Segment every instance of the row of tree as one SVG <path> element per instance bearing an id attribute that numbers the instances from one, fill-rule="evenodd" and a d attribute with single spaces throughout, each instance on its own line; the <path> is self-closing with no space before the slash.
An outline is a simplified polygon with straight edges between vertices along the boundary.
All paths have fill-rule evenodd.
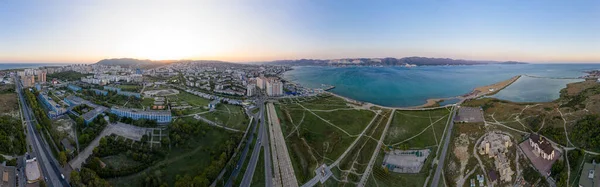
<path id="1" fill-rule="evenodd" d="M 72 71 L 63 71 L 65 72 L 61 72 L 50 74 L 47 75 L 47 79 L 51 79 L 50 80 L 55 78 L 60 80 L 69 81 L 75 81 L 79 80 L 83 77 L 85 77 L 92 74 L 83 74 L 78 72 Z"/>
<path id="2" fill-rule="evenodd" d="M 73 170 L 71 173 L 70 180 L 70 184 L 74 187 L 107 187 L 111 186 L 107 181 L 101 178 L 92 170 L 88 168 L 84 167 L 82 167 L 80 172 Z"/>

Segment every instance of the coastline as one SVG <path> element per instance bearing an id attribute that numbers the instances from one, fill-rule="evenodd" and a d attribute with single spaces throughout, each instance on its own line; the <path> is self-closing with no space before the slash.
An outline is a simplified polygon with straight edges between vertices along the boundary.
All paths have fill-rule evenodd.
<path id="1" fill-rule="evenodd" d="M 344 100 L 364 107 L 369 108 L 373 106 L 381 108 L 391 109 L 408 110 L 415 110 L 430 109 L 446 107 L 447 106 L 436 106 L 441 102 L 445 100 L 452 99 L 459 99 L 461 102 L 468 99 L 479 98 L 479 97 L 493 95 L 517 81 L 522 75 L 518 75 L 508 79 L 494 84 L 477 87 L 470 92 L 464 95 L 460 96 L 445 98 L 435 98 L 427 99 L 425 104 L 415 106 L 401 107 L 395 107 L 383 106 L 367 102 L 359 101 L 339 95 L 329 91 L 324 92 Z"/>

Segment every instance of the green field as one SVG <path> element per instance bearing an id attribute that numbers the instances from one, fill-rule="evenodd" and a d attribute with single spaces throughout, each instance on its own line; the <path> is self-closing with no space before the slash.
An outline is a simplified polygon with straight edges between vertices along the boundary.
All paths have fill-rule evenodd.
<path id="1" fill-rule="evenodd" d="M 303 183 L 311 179 L 314 175 L 314 169 L 324 163 L 329 164 L 333 163 L 348 147 L 364 129 L 375 116 L 375 111 L 354 109 L 349 106 L 342 100 L 336 97 L 326 95 L 308 98 L 289 98 L 281 100 L 275 106 L 281 125 L 282 129 L 297 178 L 299 183 Z"/>
<path id="2" fill-rule="evenodd" d="M 130 168 L 138 166 L 142 164 L 142 163 L 136 161 L 129 158 L 124 154 L 126 153 L 121 153 L 117 155 L 113 155 L 101 158 L 101 160 L 105 163 L 107 167 L 118 168 Z"/>
<path id="3" fill-rule="evenodd" d="M 192 106 L 200 106 L 204 107 L 208 105 L 211 101 L 195 95 L 188 93 L 184 91 L 179 90 L 180 92 L 179 94 L 175 95 L 168 96 L 166 97 L 169 101 L 170 102 L 176 102 L 178 103 L 185 102 Z"/>
<path id="4" fill-rule="evenodd" d="M 221 124 L 228 127 L 240 130 L 245 130 L 248 124 L 249 119 L 245 113 L 243 108 L 239 106 L 226 104 L 218 104 L 215 111 L 209 112 L 200 115 L 218 124 Z"/>
<path id="5" fill-rule="evenodd" d="M 380 150 L 377 146 L 378 140 L 381 136 L 391 114 L 391 111 L 388 110 L 382 113 L 384 114 L 378 116 L 374 123 L 367 131 L 365 136 L 361 137 L 357 143 L 347 155 L 344 159 L 343 158 L 338 166 L 339 169 L 349 172 L 340 172 L 341 175 L 336 177 L 349 182 L 346 184 L 358 183 L 363 175 L 356 175 L 359 174 L 363 174 L 375 150 Z"/>
<path id="6" fill-rule="evenodd" d="M 265 150 L 261 149 L 257 164 L 255 170 L 253 178 L 251 184 L 252 187 L 260 187 L 265 186 L 265 180 L 264 155 L 264 151 Z"/>
<path id="7" fill-rule="evenodd" d="M 142 90 L 143 86 L 141 85 L 132 85 L 126 84 L 128 85 L 115 85 L 115 87 L 120 88 L 121 88 L 122 91 L 135 92 L 139 93 Z"/>
<path id="8" fill-rule="evenodd" d="M 398 146 L 404 144 L 410 148 L 422 148 L 430 146 L 436 146 L 441 138 L 444 129 L 448 121 L 450 109 L 442 108 L 442 109 L 419 111 L 396 111 L 394 118 L 388 130 L 385 142 L 386 145 Z"/>

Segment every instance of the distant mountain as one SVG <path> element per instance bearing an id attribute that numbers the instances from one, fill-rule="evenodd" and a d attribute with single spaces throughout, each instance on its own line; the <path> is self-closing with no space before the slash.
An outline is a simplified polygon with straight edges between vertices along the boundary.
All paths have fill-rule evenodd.
<path id="1" fill-rule="evenodd" d="M 148 60 L 144 60 L 129 58 L 120 58 L 116 59 L 105 59 L 101 60 L 95 64 L 104 65 L 117 65 L 129 67 L 134 67 L 132 66 L 139 67 L 147 67 L 151 66 L 164 65 L 170 63 L 177 62 L 181 62 L 177 60 L 164 60 L 158 61 Z"/>
<path id="2" fill-rule="evenodd" d="M 507 61 L 503 62 L 499 61 L 483 61 L 465 60 L 445 58 L 410 57 L 400 58 L 401 59 L 393 58 L 356 58 L 334 59 L 327 60 L 317 59 L 282 60 L 273 61 L 268 63 L 269 64 L 277 65 L 300 66 L 408 66 L 412 65 L 423 66 L 454 65 L 469 65 L 492 64 L 527 64 L 523 62 Z"/>

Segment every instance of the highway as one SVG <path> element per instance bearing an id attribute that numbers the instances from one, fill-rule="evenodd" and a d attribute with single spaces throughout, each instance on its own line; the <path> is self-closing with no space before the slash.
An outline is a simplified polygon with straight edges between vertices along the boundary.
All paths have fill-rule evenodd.
<path id="1" fill-rule="evenodd" d="M 255 143 L 253 151 L 247 168 L 243 176 L 242 181 L 240 186 L 244 187 L 252 185 L 251 184 L 251 182 L 253 178 L 255 169 L 258 161 L 259 154 L 260 154 L 262 139 L 264 131 L 263 128 L 265 127 L 261 125 L 258 132 L 258 137 L 256 142 Z M 260 112 L 256 116 L 255 114 L 256 118 L 260 119 L 259 114 L 260 116 Z M 259 125 L 257 121 L 255 125 Z"/>
<path id="2" fill-rule="evenodd" d="M 272 186 L 272 176 L 270 154 L 269 140 L 266 127 L 264 116 L 264 100 L 260 95 L 255 104 L 259 107 L 259 112 L 257 118 L 260 123 L 258 138 L 255 144 L 255 148 L 252 153 L 248 166 L 245 172 L 240 186 L 245 187 L 250 186 L 258 160 L 261 148 L 264 149 L 264 154 L 263 159 L 264 157 L 265 179 L 265 186 L 270 187 Z"/>
<path id="3" fill-rule="evenodd" d="M 457 111 L 458 110 L 456 106 L 457 106 L 461 103 L 459 103 L 452 108 L 452 115 L 450 119 L 450 123 L 444 139 L 444 144 L 441 155 L 440 155 L 436 171 L 435 172 L 432 182 L 430 186 L 432 187 L 436 187 L 439 183 L 439 181 L 443 172 L 443 169 L 446 156 L 453 128 L 455 115 Z"/>
<path id="4" fill-rule="evenodd" d="M 256 132 L 258 123 L 255 121 L 251 124 L 254 126 L 252 131 L 247 133 L 249 134 L 249 135 L 246 142 L 247 142 L 238 161 L 237 161 L 236 165 L 225 185 L 227 187 L 228 187 L 232 186 L 233 182 L 233 181 L 237 176 L 242 168 L 246 159 L 247 153 L 254 138 L 254 133 Z M 257 144 L 260 140 L 260 139 L 256 142 Z M 259 146 L 253 146 L 256 148 Z M 254 153 L 256 150 L 258 149 L 254 149 Z M 252 162 L 248 163 L 251 164 Z"/>
<path id="5" fill-rule="evenodd" d="M 27 129 L 27 138 L 29 141 L 30 145 L 34 149 L 29 153 L 32 157 L 36 157 L 38 162 L 40 166 L 42 176 L 48 179 L 46 182 L 48 186 L 54 186 L 58 187 L 63 186 L 70 186 L 68 182 L 64 179 L 62 179 L 60 167 L 58 167 L 58 163 L 47 149 L 48 145 L 46 144 L 44 140 L 40 140 L 39 134 L 34 127 L 37 122 L 31 109 L 28 105 L 23 95 L 22 86 L 18 77 L 19 76 L 15 76 L 15 83 L 17 88 L 17 92 L 19 96 L 22 112 L 26 123 Z"/>

